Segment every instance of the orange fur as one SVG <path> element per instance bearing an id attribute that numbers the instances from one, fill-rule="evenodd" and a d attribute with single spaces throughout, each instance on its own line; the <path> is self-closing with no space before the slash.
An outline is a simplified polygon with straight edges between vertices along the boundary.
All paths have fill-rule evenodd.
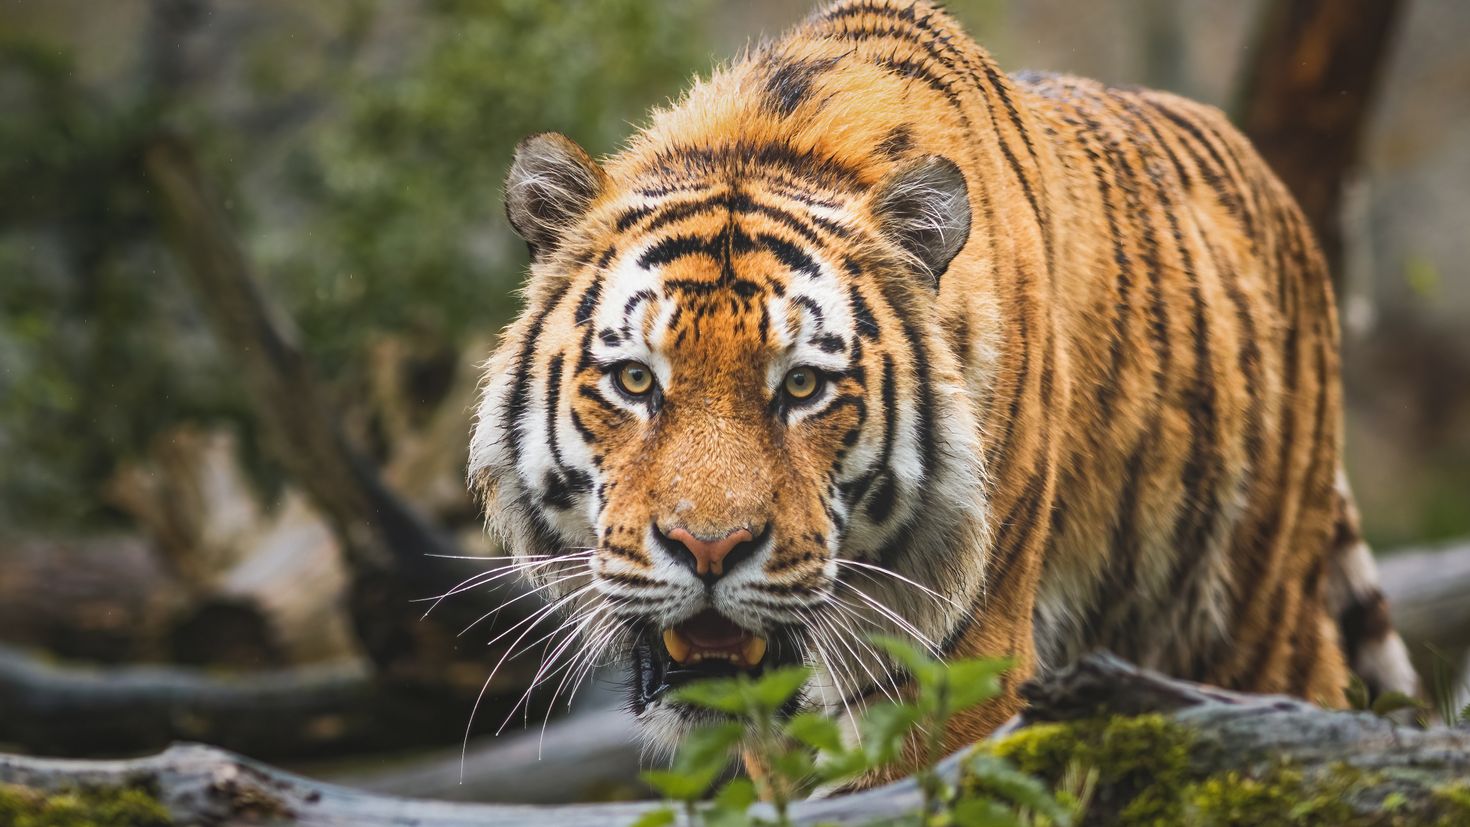
<path id="1" fill-rule="evenodd" d="M 652 569 L 658 554 L 643 542 L 647 526 L 683 525 L 695 532 L 769 526 L 776 536 L 765 570 L 770 593 L 831 589 L 834 554 L 831 474 L 849 457 L 844 440 L 877 440 L 883 411 L 922 453 L 925 426 L 943 446 L 923 464 L 940 494 L 895 483 L 897 501 L 922 503 L 874 556 L 965 605 L 957 617 L 899 589 L 886 593 L 951 656 L 1004 655 L 1017 660 L 1003 697 L 965 716 L 946 737 L 951 747 L 982 737 L 1019 709 L 1018 681 L 1098 646 L 1173 674 L 1238 689 L 1289 693 L 1338 705 L 1348 678 L 1336 625 L 1323 597 L 1343 496 L 1333 491 L 1341 444 L 1337 321 L 1322 258 L 1293 199 L 1219 111 L 1168 94 L 1057 76 L 1008 76 L 945 15 L 923 2 L 850 0 L 820 11 L 791 33 L 703 79 L 592 174 L 586 201 L 539 246 L 523 314 L 490 361 L 486 416 L 513 422 L 516 375 L 544 383 L 554 362 L 556 387 L 594 453 L 599 480 L 591 542 L 629 578 Z M 767 367 L 784 352 L 744 290 L 764 296 L 803 283 L 787 247 L 808 251 L 812 268 L 836 271 L 879 333 L 861 341 L 862 377 L 842 376 L 832 391 L 858 401 L 817 421 L 773 422 Z M 678 319 L 643 317 L 641 336 L 664 342 L 666 396 L 645 420 L 587 394 L 606 370 L 583 356 L 598 333 L 578 309 L 601 301 L 622 256 L 677 236 L 709 247 L 669 261 L 660 278 L 688 285 Z M 968 239 L 934 286 L 887 232 L 873 196 L 917 159 L 941 155 L 963 172 L 970 214 Z M 523 501 L 538 483 L 486 459 L 473 467 L 492 517 L 520 551 L 553 549 L 570 529 L 526 526 Z M 906 419 L 885 408 L 885 381 L 906 412 Z M 860 606 L 876 627 L 893 623 Z"/>

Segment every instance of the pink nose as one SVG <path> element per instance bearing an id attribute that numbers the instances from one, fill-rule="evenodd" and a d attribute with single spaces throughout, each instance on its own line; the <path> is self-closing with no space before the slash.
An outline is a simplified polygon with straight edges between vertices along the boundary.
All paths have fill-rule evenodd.
<path id="1" fill-rule="evenodd" d="M 705 540 L 697 537 L 683 527 L 670 530 L 666 536 L 684 546 L 694 558 L 697 575 L 702 576 L 710 575 L 719 576 L 723 574 L 723 563 L 728 554 L 741 543 L 753 540 L 753 535 L 748 529 L 742 528 L 734 530 L 719 540 Z"/>

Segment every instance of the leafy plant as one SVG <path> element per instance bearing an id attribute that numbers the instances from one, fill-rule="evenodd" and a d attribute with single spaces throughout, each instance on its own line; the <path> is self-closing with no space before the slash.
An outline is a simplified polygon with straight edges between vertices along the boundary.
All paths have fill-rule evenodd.
<path id="1" fill-rule="evenodd" d="M 644 779 L 675 805 L 651 811 L 638 822 L 639 827 L 675 824 L 681 809 L 688 824 L 727 827 L 762 824 L 789 825 L 791 801 L 818 787 L 836 787 L 911 763 L 924 801 L 913 822 L 928 827 L 979 825 L 1069 825 L 1076 809 L 1062 804 L 1041 782 L 997 756 L 976 751 L 965 757 L 958 784 L 939 771 L 944 732 L 956 714 L 997 697 L 1007 660 L 966 659 L 943 663 L 902 640 L 880 636 L 872 641 L 911 677 L 909 698 L 872 705 L 857 722 L 850 743 L 834 720 L 815 711 L 788 714 L 811 673 L 805 666 L 775 670 L 755 680 L 741 675 L 733 679 L 701 681 L 677 692 L 677 700 L 716 713 L 716 721 L 694 729 L 679 747 L 669 768 L 645 773 Z M 711 797 L 716 781 L 730 774 L 735 752 L 743 749 L 754 779 L 738 776 L 727 779 Z M 770 805 L 773 821 L 752 815 L 751 808 L 759 796 Z"/>

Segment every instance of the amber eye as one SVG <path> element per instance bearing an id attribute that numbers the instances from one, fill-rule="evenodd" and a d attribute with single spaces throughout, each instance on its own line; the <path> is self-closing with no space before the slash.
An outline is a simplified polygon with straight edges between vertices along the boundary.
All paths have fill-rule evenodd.
<path id="1" fill-rule="evenodd" d="M 814 369 L 806 367 L 798 367 L 787 373 L 783 383 L 783 389 L 788 396 L 796 400 L 804 400 L 812 397 L 820 386 L 820 376 Z"/>
<path id="2" fill-rule="evenodd" d="M 629 395 L 638 396 L 648 393 L 652 389 L 654 382 L 652 371 L 645 365 L 637 362 L 626 362 L 619 367 L 616 372 L 616 381 L 620 389 Z"/>

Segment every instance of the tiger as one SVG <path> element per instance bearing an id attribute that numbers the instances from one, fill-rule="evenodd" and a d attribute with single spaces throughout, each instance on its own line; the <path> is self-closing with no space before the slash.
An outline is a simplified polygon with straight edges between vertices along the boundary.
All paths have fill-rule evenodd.
<path id="1" fill-rule="evenodd" d="M 823 712 L 851 731 L 856 709 L 913 691 L 911 677 L 873 646 L 876 633 L 900 637 L 940 658 L 999 657 L 1011 664 L 994 699 L 956 716 L 941 737 L 946 751 L 980 740 L 1024 708 L 1019 686 L 1099 648 L 1168 675 L 1242 691 L 1289 694 L 1340 708 L 1353 667 L 1374 691 L 1417 691 L 1404 643 L 1394 631 L 1344 474 L 1338 327 L 1325 260 L 1292 196 L 1221 111 L 1172 94 L 1057 74 L 1005 72 L 946 12 L 924 0 L 840 0 L 693 83 L 611 156 L 598 161 L 561 133 L 532 134 L 517 146 L 505 183 L 506 216 L 531 254 L 523 307 L 488 359 L 471 438 L 469 476 L 492 530 L 548 601 L 562 638 L 536 679 L 580 683 L 594 664 L 625 664 L 631 709 L 650 745 L 667 750 L 706 715 L 675 696 L 691 682 L 806 665 L 811 675 L 785 711 Z"/>

